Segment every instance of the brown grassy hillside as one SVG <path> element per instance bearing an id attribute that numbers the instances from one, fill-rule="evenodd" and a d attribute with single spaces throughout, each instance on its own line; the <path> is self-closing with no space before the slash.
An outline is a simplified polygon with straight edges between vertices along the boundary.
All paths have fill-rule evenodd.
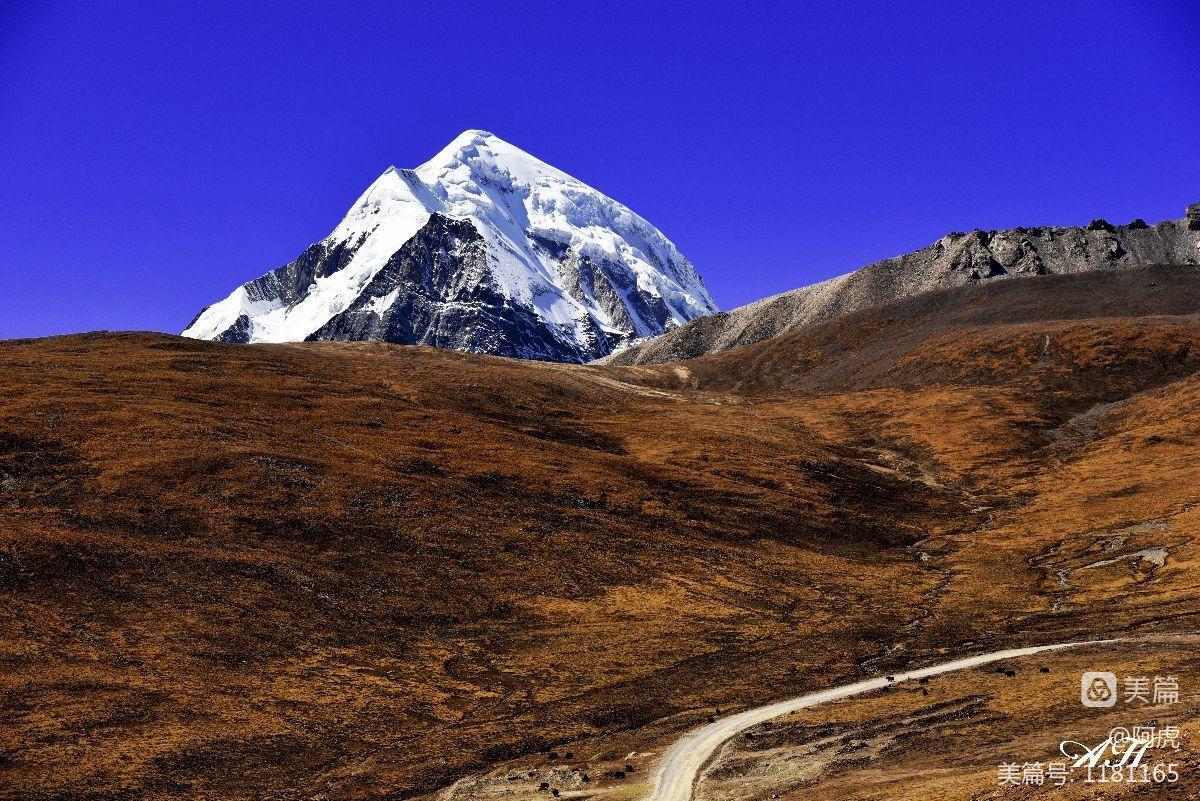
<path id="1" fill-rule="evenodd" d="M 1144 272 L 1141 281 L 1079 275 L 926 296 L 690 363 L 637 368 L 560 366 L 374 344 L 224 345 L 149 334 L 94 334 L 0 344 L 0 798 L 409 798 L 433 793 L 464 776 L 551 750 L 593 755 L 660 742 L 710 714 L 959 649 L 1132 630 L 1191 630 L 1200 607 L 1193 554 L 1200 475 L 1192 457 L 1200 435 L 1200 323 L 1194 273 L 1178 268 Z M 1152 570 L 1138 558 L 1086 568 L 1114 536 L 1113 556 L 1166 547 L 1167 563 Z M 1033 312 L 1040 285 L 1057 299 Z"/>

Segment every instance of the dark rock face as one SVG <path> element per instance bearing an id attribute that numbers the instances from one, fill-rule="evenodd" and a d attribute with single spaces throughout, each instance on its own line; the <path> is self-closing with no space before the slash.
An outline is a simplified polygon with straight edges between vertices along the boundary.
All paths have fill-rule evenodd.
<path id="1" fill-rule="evenodd" d="M 1039 227 L 949 234 L 923 250 L 867 265 L 848 275 L 792 291 L 727 312 L 693 320 L 669 332 L 599 360 L 619 364 L 658 363 L 692 358 L 764 340 L 801 326 L 932 290 L 1036 275 L 1081 273 L 1096 270 L 1141 267 L 1157 264 L 1200 264 L 1200 203 L 1189 205 L 1185 219 L 1148 226 L 1142 219 L 1120 227 L 1098 218 L 1085 227 Z"/>
<path id="2" fill-rule="evenodd" d="M 238 316 L 235 323 L 215 338 L 215 341 L 244 344 L 249 341 L 251 324 L 249 318 L 244 314 Z"/>
<path id="3" fill-rule="evenodd" d="M 311 341 L 384 341 L 398 344 L 423 345 L 522 358 L 555 361 L 584 361 L 611 350 L 612 344 L 598 328 L 591 347 L 582 347 L 573 352 L 564 352 L 562 340 L 527 308 L 512 304 L 493 288 L 495 284 L 490 275 L 485 241 L 472 222 L 433 214 L 425 225 L 393 255 L 351 305 L 307 338 Z"/>
<path id="4" fill-rule="evenodd" d="M 357 249 L 357 244 L 338 243 L 331 246 L 319 242 L 307 248 L 296 260 L 246 284 L 247 294 L 251 300 L 282 299 L 292 303 L 302 296 L 316 279 L 326 277 L 345 268 Z"/>
<path id="5" fill-rule="evenodd" d="M 648 321 L 659 329 L 670 328 L 673 324 L 670 312 L 660 298 L 637 291 L 636 278 L 620 266 L 572 251 L 561 261 L 561 269 L 569 294 L 578 299 L 592 299 L 611 319 L 615 325 L 624 330 L 635 330 L 642 336 L 641 321 Z M 617 339 L 612 346 L 620 343 Z"/>
<path id="6" fill-rule="evenodd" d="M 489 270 L 486 242 L 470 219 L 455 219 L 436 213 L 390 259 L 349 306 L 308 337 L 307 341 L 384 341 L 397 344 L 422 345 L 544 361 L 588 362 L 609 353 L 628 340 L 675 327 L 671 312 L 662 299 L 637 290 L 636 280 L 626 267 L 591 258 L 553 240 L 529 235 L 539 246 L 559 262 L 568 293 L 581 301 L 597 304 L 623 332 L 601 327 L 592 320 L 578 343 L 572 329 L 557 330 L 528 308 L 512 303 L 499 292 Z M 296 260 L 244 285 L 249 301 L 281 301 L 290 305 L 302 299 L 316 280 L 343 270 L 353 257 L 361 242 L 329 244 L 322 242 L 308 247 Z M 235 343 L 251 342 L 253 322 L 244 314 L 213 339 Z M 643 330 L 647 323 L 658 327 Z"/>
<path id="7" fill-rule="evenodd" d="M 627 338 L 593 325 L 587 340 L 578 346 L 564 348 L 572 333 L 565 330 L 559 336 L 529 309 L 513 304 L 495 289 L 489 271 L 485 241 L 472 222 L 433 214 L 423 228 L 394 254 L 351 305 L 306 338 L 310 341 L 384 341 L 398 344 L 423 345 L 537 360 L 586 362 L 610 352 Z M 667 326 L 671 318 L 666 306 L 654 307 L 633 290 L 631 280 L 623 280 L 622 270 L 592 261 L 563 247 L 559 254 L 566 274 L 572 276 L 571 294 L 594 296 L 620 325 L 637 328 L 622 304 L 621 290 L 630 301 L 642 303 L 643 317 Z M 245 285 L 250 301 L 281 299 L 292 304 L 301 298 L 315 280 L 343 269 L 355 253 L 356 246 L 313 244 L 297 260 Z M 249 343 L 252 322 L 242 314 L 233 325 L 214 338 L 220 342 Z"/>
<path id="8" fill-rule="evenodd" d="M 358 244 L 338 243 L 331 246 L 323 242 L 311 245 L 294 261 L 276 269 L 244 285 L 248 299 L 252 301 L 268 301 L 281 300 L 287 303 L 294 303 L 304 295 L 316 279 L 328 276 L 344 268 L 353 256 Z M 252 323 L 244 313 L 227 329 L 213 338 L 217 341 L 245 344 L 250 341 Z"/>

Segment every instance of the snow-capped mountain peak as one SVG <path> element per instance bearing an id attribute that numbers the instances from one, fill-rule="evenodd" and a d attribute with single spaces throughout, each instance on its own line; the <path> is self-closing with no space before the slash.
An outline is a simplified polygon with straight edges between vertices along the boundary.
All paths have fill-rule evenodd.
<path id="1" fill-rule="evenodd" d="M 389 167 L 367 188 L 334 231 L 291 263 L 238 288 L 227 298 L 203 310 L 183 335 L 243 342 L 272 342 L 311 339 L 377 339 L 543 359 L 583 361 L 606 354 L 631 339 L 655 335 L 716 309 L 695 270 L 666 237 L 634 212 L 576 179 L 488 132 L 468 129 L 416 170 Z"/>
<path id="2" fill-rule="evenodd" d="M 427 180 L 464 168 L 481 179 L 502 175 L 513 181 L 529 184 L 538 179 L 566 181 L 576 181 L 572 177 L 487 131 L 472 129 L 463 132 L 448 144 L 444 149 L 415 171 Z"/>

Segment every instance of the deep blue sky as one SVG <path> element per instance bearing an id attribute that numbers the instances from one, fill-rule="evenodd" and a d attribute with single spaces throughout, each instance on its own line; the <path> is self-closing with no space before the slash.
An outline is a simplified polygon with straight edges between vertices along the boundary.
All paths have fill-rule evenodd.
<path id="1" fill-rule="evenodd" d="M 948 230 L 1176 217 L 1200 197 L 1200 6 L 1193 0 L 1034 2 L 631 3 L 308 3 L 0 2 L 0 338 L 108 328 L 179 331 L 201 307 L 287 260 L 330 231 L 360 192 L 388 165 L 417 166 L 465 128 L 486 128 L 627 204 L 662 229 L 696 265 L 724 309 L 926 245 Z"/>

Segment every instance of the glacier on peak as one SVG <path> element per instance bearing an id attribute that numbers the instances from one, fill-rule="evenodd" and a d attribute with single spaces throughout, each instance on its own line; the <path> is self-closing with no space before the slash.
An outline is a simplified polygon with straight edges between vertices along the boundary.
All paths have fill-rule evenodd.
<path id="1" fill-rule="evenodd" d="M 201 312 L 184 332 L 184 336 L 240 342 L 371 339 L 559 361 L 586 361 L 607 354 L 631 340 L 656 335 L 717 309 L 694 268 L 655 227 L 620 203 L 488 132 L 468 129 L 416 170 L 389 167 L 369 186 L 330 235 L 305 251 L 297 260 L 248 283 Z"/>

